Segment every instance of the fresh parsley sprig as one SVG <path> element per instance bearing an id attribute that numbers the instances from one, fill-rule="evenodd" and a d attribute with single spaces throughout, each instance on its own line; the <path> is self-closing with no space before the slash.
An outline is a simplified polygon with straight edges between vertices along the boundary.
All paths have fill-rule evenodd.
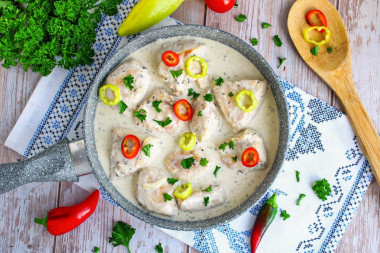
<path id="1" fill-rule="evenodd" d="M 195 161 L 194 157 L 188 157 L 190 158 L 183 159 L 181 162 L 182 167 L 185 169 L 190 169 L 190 168 L 193 164 Z"/>
<path id="2" fill-rule="evenodd" d="M 44 76 L 48 75 L 57 66 L 68 69 L 81 65 L 93 64 L 95 52 L 92 46 L 96 40 L 96 30 L 103 14 L 112 16 L 118 13 L 117 5 L 123 0 L 104 0 L 100 2 L 93 0 L 52 1 L 46 0 L 34 1 L 14 0 L 12 1 L 6 1 L 6 8 L 0 8 L 0 34 L 1 39 L 0 46 L 0 62 L 3 61 L 2 67 L 7 68 L 21 64 L 26 72 L 30 67 L 34 72 L 39 72 Z"/>
<path id="3" fill-rule="evenodd" d="M 327 196 L 330 196 L 332 190 L 331 189 L 330 185 L 326 179 L 324 179 L 315 182 L 314 186 L 312 186 L 312 188 L 319 198 L 323 201 L 327 200 Z"/>
<path id="4" fill-rule="evenodd" d="M 145 154 L 146 156 L 150 157 L 150 150 L 152 146 L 153 148 L 153 145 L 152 144 L 149 144 L 145 145 L 142 149 L 142 150 Z"/>
<path id="5" fill-rule="evenodd" d="M 125 246 L 128 250 L 129 253 L 131 252 L 129 246 L 129 244 L 132 238 L 135 233 L 135 228 L 131 227 L 130 225 L 125 223 L 121 221 L 119 221 L 114 225 L 112 233 L 112 237 L 109 238 L 109 243 L 110 243 L 115 247 L 121 245 Z"/>
<path id="6" fill-rule="evenodd" d="M 156 123 L 162 127 L 165 127 L 171 123 L 173 121 L 168 117 L 164 120 L 166 121 L 162 121 L 154 120 Z"/>

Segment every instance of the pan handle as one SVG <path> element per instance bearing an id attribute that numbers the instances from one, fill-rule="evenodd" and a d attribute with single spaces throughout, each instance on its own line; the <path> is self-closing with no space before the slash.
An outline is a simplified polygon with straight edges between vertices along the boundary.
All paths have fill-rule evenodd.
<path id="1" fill-rule="evenodd" d="M 0 194 L 4 193 L 25 184 L 33 182 L 63 181 L 72 182 L 78 182 L 78 178 L 75 172 L 68 144 L 68 139 L 65 138 L 45 151 L 44 151 L 29 159 L 20 162 L 5 164 L 0 164 Z"/>

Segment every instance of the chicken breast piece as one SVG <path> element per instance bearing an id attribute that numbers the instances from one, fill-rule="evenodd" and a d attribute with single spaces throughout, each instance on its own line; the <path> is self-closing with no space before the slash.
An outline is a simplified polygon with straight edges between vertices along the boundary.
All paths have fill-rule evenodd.
<path id="1" fill-rule="evenodd" d="M 246 128 L 253 119 L 258 112 L 263 102 L 268 86 L 265 81 L 255 80 L 241 80 L 243 81 L 228 82 L 230 81 L 224 83 L 220 86 L 215 86 L 213 90 L 214 95 L 226 120 L 232 125 L 234 133 Z M 237 105 L 235 101 L 236 95 L 243 90 L 249 90 L 253 92 L 257 100 L 257 105 L 256 109 L 250 112 L 246 112 L 240 109 Z M 231 98 L 228 94 L 232 91 L 233 95 Z"/>
<path id="2" fill-rule="evenodd" d="M 142 148 L 148 145 L 152 145 L 148 157 L 141 149 L 138 155 L 132 159 L 128 159 L 123 156 L 121 149 L 121 144 L 125 136 L 129 134 L 133 134 L 132 130 L 121 128 L 115 128 L 113 135 L 113 142 L 112 146 L 110 159 L 111 167 L 111 181 L 128 176 L 132 174 L 141 168 L 146 166 L 156 159 L 156 157 L 161 153 L 164 144 L 162 140 L 161 140 L 156 137 L 150 136 L 146 138 L 139 137 L 140 141 L 142 141 L 141 148 Z"/>
<path id="3" fill-rule="evenodd" d="M 196 134 L 198 140 L 202 141 L 206 141 L 210 139 L 217 134 L 221 126 L 221 122 L 214 102 L 208 102 L 203 99 L 196 99 L 192 106 L 193 108 L 193 117 L 190 122 L 189 126 L 191 131 Z M 209 91 L 205 93 L 211 93 Z M 201 116 L 198 114 L 201 113 Z"/>
<path id="4" fill-rule="evenodd" d="M 136 197 L 139 203 L 146 209 L 155 213 L 162 214 L 170 216 L 177 214 L 178 210 L 178 206 L 173 196 L 173 192 L 176 186 L 172 185 L 167 182 L 167 178 L 170 177 L 164 169 L 160 168 L 147 167 L 142 169 L 138 175 L 137 187 L 136 192 Z M 166 193 L 173 197 L 173 200 L 165 200 L 164 195 Z"/>
<path id="5" fill-rule="evenodd" d="M 152 82 L 152 78 L 147 68 L 142 65 L 138 60 L 131 59 L 124 62 L 111 72 L 107 77 L 104 83 L 107 84 L 111 84 L 115 85 L 119 88 L 122 100 L 130 109 L 134 109 L 142 100 L 148 93 L 150 89 Z M 133 88 L 132 90 L 125 86 L 124 78 L 129 76 L 130 74 L 134 79 L 132 84 Z"/>
<path id="6" fill-rule="evenodd" d="M 265 169 L 267 166 L 267 156 L 263 140 L 259 134 L 255 132 L 251 129 L 246 129 L 237 135 L 225 141 L 228 145 L 232 141 L 234 144 L 234 148 L 232 149 L 226 144 L 225 150 L 219 149 L 219 151 L 221 154 L 221 161 L 226 165 L 231 168 L 239 170 L 260 169 Z M 241 158 L 244 151 L 250 147 L 254 147 L 257 151 L 259 155 L 259 160 L 258 164 L 254 167 L 245 167 L 242 163 Z"/>
<path id="7" fill-rule="evenodd" d="M 206 166 L 199 165 L 202 158 L 206 158 L 205 154 L 199 150 L 192 150 L 187 152 L 182 150 L 180 151 L 169 154 L 165 160 L 165 166 L 169 173 L 170 173 L 175 177 L 179 179 L 186 180 L 196 180 L 204 175 L 205 172 L 212 167 L 212 162 L 209 161 Z M 182 164 L 183 159 L 194 158 L 194 162 L 192 163 L 190 168 L 185 169 Z"/>
<path id="8" fill-rule="evenodd" d="M 146 115 L 146 119 L 142 121 L 135 116 L 136 124 L 141 125 L 145 127 L 150 131 L 155 130 L 163 133 L 174 134 L 180 133 L 185 124 L 183 120 L 182 122 L 174 113 L 172 107 L 175 102 L 174 97 L 170 95 L 164 89 L 160 88 L 155 90 L 151 96 L 140 105 L 136 111 L 144 110 Z M 164 127 L 163 127 L 155 121 L 165 121 L 168 117 L 172 122 Z M 152 105 L 154 101 L 162 101 L 159 105 L 160 112 L 157 112 L 156 108 Z"/>
<path id="9" fill-rule="evenodd" d="M 213 208 L 214 207 L 224 203 L 226 200 L 227 196 L 225 190 L 220 186 L 212 186 L 212 190 L 210 192 L 206 191 L 202 191 L 200 190 L 193 193 L 187 198 L 183 200 L 178 199 L 178 205 L 181 210 L 186 211 L 196 211 Z M 205 198 L 208 198 L 208 202 L 206 207 Z"/>
<path id="10" fill-rule="evenodd" d="M 178 96 L 180 95 L 184 95 L 188 90 L 190 88 L 197 90 L 197 85 L 200 89 L 205 88 L 209 81 L 209 74 L 202 78 L 193 78 L 188 75 L 185 69 L 185 63 L 188 58 L 192 56 L 196 56 L 200 57 L 205 58 L 206 54 L 206 46 L 192 39 L 180 39 L 179 41 L 164 44 L 161 51 L 159 53 L 159 60 L 158 73 L 163 77 L 165 82 L 169 82 L 168 83 L 169 88 L 173 90 L 174 95 Z M 169 67 L 162 61 L 161 57 L 164 52 L 169 50 L 173 51 L 178 54 L 180 60 L 178 65 L 173 67 Z M 196 62 L 193 62 L 191 69 L 193 73 L 200 73 L 201 69 L 200 64 Z M 182 74 L 178 78 L 173 77 L 171 71 L 177 71 L 179 70 L 183 70 Z M 210 67 L 207 72 L 210 73 Z"/>

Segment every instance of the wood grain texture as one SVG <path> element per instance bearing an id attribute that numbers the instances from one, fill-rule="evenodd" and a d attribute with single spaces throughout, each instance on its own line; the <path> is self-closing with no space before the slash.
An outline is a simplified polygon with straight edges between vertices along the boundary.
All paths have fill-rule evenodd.
<path id="1" fill-rule="evenodd" d="M 154 252 L 153 248 L 160 241 L 167 252 L 198 252 L 149 225 L 138 220 L 119 209 L 102 200 L 93 216 L 79 227 L 68 234 L 55 238 L 47 233 L 43 227 L 35 225 L 32 221 L 35 216 L 42 216 L 50 209 L 59 205 L 71 205 L 84 199 L 89 194 L 71 183 L 39 183 L 21 187 L 9 193 L 0 195 L 0 252 L 91 252 L 94 246 L 99 246 L 102 252 L 128 252 L 122 247 L 112 248 L 108 241 L 114 223 L 119 220 L 126 221 L 138 230 L 131 243 L 133 252 Z M 239 0 L 239 7 L 226 14 L 218 14 L 206 9 L 203 0 L 187 0 L 172 16 L 185 23 L 204 24 L 226 30 L 249 42 L 252 37 L 259 38 L 259 45 L 255 47 L 271 65 L 277 74 L 324 101 L 341 109 L 340 103 L 327 86 L 310 70 L 299 56 L 288 35 L 286 25 L 287 14 L 294 0 Z M 376 127 L 380 129 L 380 67 L 380 5 L 378 0 L 357 0 L 347 1 L 330 1 L 338 8 L 347 27 L 353 55 L 353 76 L 360 97 Z M 39 79 L 39 75 L 30 71 L 26 73 L 19 67 L 6 70 L 0 67 L 0 162 L 11 162 L 21 158 L 21 156 L 3 146 L 5 140 L 19 116 Z M 380 188 L 377 183 L 372 182 L 363 199 L 336 252 L 380 252 Z M 281 37 L 283 44 L 281 48 L 275 47 L 271 38 L 277 34 Z M 237 23 L 233 18 L 242 13 L 249 17 L 245 23 Z M 281 69 L 277 69 L 278 57 L 286 57 L 287 61 Z M 263 30 L 260 25 L 263 21 L 273 24 L 272 28 Z"/>
<path id="2" fill-rule="evenodd" d="M 289 13 L 287 23 L 290 36 L 299 53 L 304 60 L 325 83 L 333 90 L 335 94 L 340 100 L 354 130 L 364 153 L 367 158 L 377 180 L 380 184 L 380 137 L 362 103 L 356 90 L 352 75 L 351 52 L 347 32 L 345 26 L 341 17 L 335 6 L 326 0 L 316 0 L 312 1 L 306 0 L 298 0 L 293 5 Z M 312 9 L 317 9 L 322 11 L 328 19 L 328 29 L 323 34 L 319 34 L 317 41 L 321 41 L 328 37 L 327 32 L 331 33 L 331 39 L 325 44 L 320 46 L 319 52 L 317 56 L 312 55 L 310 50 L 316 46 L 305 41 L 302 31 L 310 27 L 307 23 L 304 17 Z M 326 52 L 329 46 L 333 47 L 333 53 Z M 309 31 L 310 37 L 313 32 Z"/>

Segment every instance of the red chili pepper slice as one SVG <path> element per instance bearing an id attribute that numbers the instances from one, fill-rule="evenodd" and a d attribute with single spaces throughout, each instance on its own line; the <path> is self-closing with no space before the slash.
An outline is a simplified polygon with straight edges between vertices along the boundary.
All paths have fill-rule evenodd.
<path id="1" fill-rule="evenodd" d="M 121 150 L 124 157 L 128 159 L 132 159 L 136 157 L 140 149 L 140 142 L 139 138 L 134 135 L 127 135 L 123 140 L 121 146 Z"/>
<path id="2" fill-rule="evenodd" d="M 314 10 L 312 10 L 307 13 L 305 18 L 306 18 L 307 23 L 311 26 L 323 26 L 327 27 L 327 20 L 324 14 L 320 10 L 316 9 Z M 317 16 L 319 20 L 322 24 L 315 24 L 312 20 L 312 16 L 315 15 Z M 321 30 L 320 33 L 322 33 L 326 30 Z"/>
<path id="3" fill-rule="evenodd" d="M 185 99 L 181 99 L 174 104 L 173 109 L 175 114 L 179 119 L 183 121 L 187 121 L 191 119 L 193 115 L 193 111 L 192 107 L 189 102 Z"/>
<path id="4" fill-rule="evenodd" d="M 172 67 L 177 66 L 179 63 L 179 55 L 172 51 L 165 51 L 162 55 L 162 60 L 167 66 Z"/>
<path id="5" fill-rule="evenodd" d="M 84 222 L 87 218 L 91 216 L 95 210 L 98 202 L 99 196 L 99 190 L 95 190 L 92 194 L 87 197 L 84 201 L 76 205 L 72 206 L 61 207 L 55 208 L 49 211 L 47 215 L 44 219 L 35 218 L 34 221 L 35 223 L 43 225 L 46 227 L 50 234 L 57 236 L 68 232 L 74 229 Z"/>
<path id="6" fill-rule="evenodd" d="M 251 147 L 249 147 L 243 152 L 241 160 L 242 160 L 242 164 L 246 167 L 253 167 L 257 165 L 259 161 L 259 154 L 255 148 Z"/>

